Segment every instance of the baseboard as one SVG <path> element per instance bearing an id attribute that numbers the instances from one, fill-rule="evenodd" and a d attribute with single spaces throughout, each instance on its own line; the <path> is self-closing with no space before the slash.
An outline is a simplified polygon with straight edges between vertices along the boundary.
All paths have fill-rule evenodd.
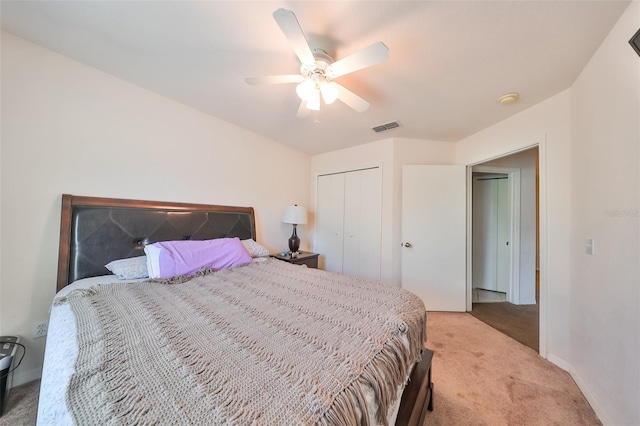
<path id="1" fill-rule="evenodd" d="M 42 372 L 42 368 L 35 368 L 30 370 L 14 373 L 13 378 L 12 387 L 16 387 L 30 382 L 41 378 Z"/>
<path id="2" fill-rule="evenodd" d="M 592 408 L 604 426 L 613 424 L 605 414 L 602 408 L 579 375 L 572 366 L 571 364 L 560 358 L 552 354 L 548 354 L 547 360 L 569 373 L 576 384 L 585 397 Z"/>
<path id="3" fill-rule="evenodd" d="M 534 305 L 537 303 L 535 299 L 535 298 L 531 299 L 524 299 L 520 300 L 518 304 L 521 305 Z"/>

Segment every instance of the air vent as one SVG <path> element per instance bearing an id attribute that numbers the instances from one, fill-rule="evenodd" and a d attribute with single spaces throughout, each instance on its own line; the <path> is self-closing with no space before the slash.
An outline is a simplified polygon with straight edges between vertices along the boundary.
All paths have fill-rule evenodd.
<path id="1" fill-rule="evenodd" d="M 394 121 L 385 124 L 376 126 L 372 128 L 373 131 L 377 133 L 381 132 L 395 128 L 400 127 L 400 125 L 398 121 Z"/>

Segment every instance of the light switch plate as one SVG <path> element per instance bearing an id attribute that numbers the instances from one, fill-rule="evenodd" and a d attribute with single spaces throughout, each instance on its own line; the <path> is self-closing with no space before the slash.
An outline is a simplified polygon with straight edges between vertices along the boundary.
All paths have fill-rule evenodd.
<path id="1" fill-rule="evenodd" d="M 585 243 L 585 250 L 587 255 L 589 255 L 593 256 L 594 254 L 594 240 L 592 239 L 587 239 Z"/>

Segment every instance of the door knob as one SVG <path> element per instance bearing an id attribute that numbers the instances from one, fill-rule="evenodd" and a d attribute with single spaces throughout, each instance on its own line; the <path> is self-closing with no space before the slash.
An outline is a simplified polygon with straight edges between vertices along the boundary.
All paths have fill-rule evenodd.
<path id="1" fill-rule="evenodd" d="M 408 242 L 407 242 L 403 244 L 403 246 L 408 248 L 412 247 L 412 244 Z"/>

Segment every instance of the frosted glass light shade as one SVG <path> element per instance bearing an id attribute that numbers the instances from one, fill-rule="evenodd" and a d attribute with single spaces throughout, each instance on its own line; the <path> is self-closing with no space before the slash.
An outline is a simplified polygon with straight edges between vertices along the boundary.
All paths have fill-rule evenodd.
<path id="1" fill-rule="evenodd" d="M 314 91 L 307 100 L 307 102 L 306 107 L 311 110 L 318 111 L 319 111 L 320 107 L 320 92 L 316 91 Z"/>
<path id="2" fill-rule="evenodd" d="M 313 82 L 309 79 L 305 79 L 304 81 L 296 86 L 296 92 L 300 99 L 307 101 L 313 94 L 315 90 L 315 86 Z"/>
<path id="3" fill-rule="evenodd" d="M 283 216 L 282 222 L 290 224 L 307 224 L 307 213 L 305 208 L 301 206 L 293 205 L 295 206 L 288 206 L 285 210 Z"/>
<path id="4" fill-rule="evenodd" d="M 337 99 L 338 95 L 338 91 L 335 86 L 335 83 L 331 82 L 321 85 L 321 89 L 322 96 L 326 104 L 330 104 L 332 103 Z"/>

